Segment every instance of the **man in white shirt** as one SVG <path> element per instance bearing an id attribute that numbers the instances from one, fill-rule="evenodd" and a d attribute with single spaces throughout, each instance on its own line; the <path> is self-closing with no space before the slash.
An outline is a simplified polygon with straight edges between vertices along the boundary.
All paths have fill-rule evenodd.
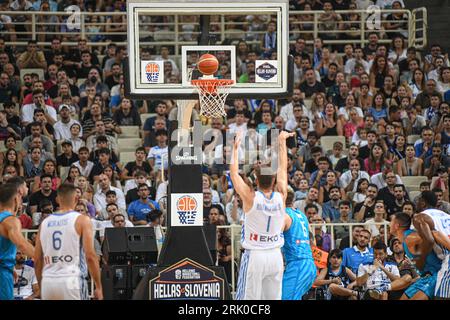
<path id="1" fill-rule="evenodd" d="M 112 190 L 116 192 L 117 199 L 117 203 L 119 208 L 125 209 L 126 207 L 125 197 L 122 191 L 118 188 L 111 186 L 111 182 L 107 175 L 103 174 L 99 174 L 98 189 L 94 196 L 94 204 L 97 212 L 99 212 L 106 207 L 107 202 L 106 201 L 106 191 Z"/>
<path id="2" fill-rule="evenodd" d="M 134 227 L 134 226 L 130 221 L 126 219 L 124 215 L 120 213 L 117 204 L 113 203 L 106 205 L 106 210 L 109 214 L 110 220 L 104 221 L 102 227 L 103 228 L 99 230 L 99 234 L 101 241 L 103 241 L 105 233 L 105 229 L 107 228 L 128 227 Z"/>
<path id="3" fill-rule="evenodd" d="M 340 177 L 340 183 L 341 187 L 345 189 L 346 192 L 356 192 L 358 183 L 360 179 L 364 178 L 370 181 L 370 177 L 368 173 L 360 170 L 361 168 L 360 163 L 358 159 L 351 159 L 349 165 L 349 170 L 345 171 Z"/>
<path id="4" fill-rule="evenodd" d="M 76 123 L 76 124 L 80 125 L 80 129 L 82 125 L 76 120 L 72 119 L 70 113 L 70 108 L 67 104 L 63 104 L 59 106 L 59 110 L 60 120 L 56 122 L 54 126 L 55 132 L 55 139 L 58 140 L 70 140 L 72 136 L 71 133 L 70 129 L 72 125 Z M 82 130 L 81 128 L 80 130 L 79 137 L 82 137 Z"/>
<path id="5" fill-rule="evenodd" d="M 292 100 L 291 102 L 283 106 L 282 107 L 280 111 L 280 115 L 284 120 L 286 124 L 289 120 L 297 121 L 296 120 L 294 113 L 294 106 L 299 104 L 302 106 L 303 110 L 303 114 L 306 115 L 308 111 L 305 106 L 303 106 L 301 102 L 302 100 L 302 93 L 300 89 L 294 89 L 293 91 Z"/>
<path id="6" fill-rule="evenodd" d="M 44 96 L 44 91 L 37 89 L 32 92 L 33 100 L 33 104 L 27 104 L 22 106 L 21 115 L 22 125 L 25 126 L 32 122 L 33 122 L 34 110 L 38 108 L 43 109 L 48 123 L 51 125 L 55 124 L 57 120 L 57 115 L 56 111 L 52 106 L 45 105 Z"/>
<path id="7" fill-rule="evenodd" d="M 156 132 L 157 146 L 151 148 L 148 154 L 147 158 L 154 171 L 157 171 L 161 169 L 168 169 L 168 151 L 167 140 L 168 138 L 166 130 L 160 130 Z"/>
<path id="8" fill-rule="evenodd" d="M 385 178 L 385 173 L 382 172 L 371 176 L 371 183 L 375 184 L 378 188 L 378 190 L 380 190 L 385 187 L 387 186 L 387 184 Z M 391 182 L 393 183 L 391 184 L 404 184 L 401 179 L 399 175 L 395 174 L 396 179 L 395 183 Z"/>
<path id="9" fill-rule="evenodd" d="M 16 253 L 16 264 L 14 268 L 14 271 L 17 276 L 17 279 L 15 279 L 14 288 L 14 300 L 33 300 L 39 296 L 39 287 L 35 272 L 33 268 L 25 264 L 25 256 L 22 252 L 18 251 Z"/>
<path id="10" fill-rule="evenodd" d="M 349 59 L 347 61 L 344 68 L 345 74 L 346 76 L 354 74 L 356 64 L 360 64 L 363 65 L 365 72 L 369 74 L 370 72 L 369 63 L 365 60 L 363 59 L 364 53 L 362 48 L 355 48 L 354 52 L 355 54 L 355 58 Z"/>
<path id="11" fill-rule="evenodd" d="M 243 111 L 237 111 L 235 117 L 235 122 L 228 125 L 228 133 L 234 135 L 232 134 L 236 134 L 239 132 L 242 137 L 245 137 L 247 133 L 247 123 L 245 117 L 245 115 Z"/>
<path id="12" fill-rule="evenodd" d="M 94 167 L 94 163 L 88 160 L 89 158 L 89 149 L 86 147 L 81 147 L 78 153 L 79 159 L 80 160 L 72 164 L 75 166 L 79 168 L 81 173 L 84 177 L 89 177 L 93 167 Z"/>
<path id="13" fill-rule="evenodd" d="M 387 246 L 382 242 L 377 242 L 374 246 L 374 257 L 373 264 L 360 264 L 358 270 L 356 282 L 357 286 L 363 287 L 365 292 L 364 299 L 387 300 L 388 296 L 387 291 L 391 288 L 390 286 L 393 281 L 400 278 L 400 274 L 398 268 L 395 263 L 386 262 L 387 254 Z"/>
<path id="14" fill-rule="evenodd" d="M 117 142 L 116 138 L 106 133 L 106 128 L 105 124 L 103 120 L 99 120 L 95 121 L 95 134 L 88 137 L 86 141 L 86 147 L 88 147 L 91 151 L 95 151 L 97 148 L 97 137 L 102 136 L 106 137 L 107 141 L 107 145 L 109 149 L 113 151 L 117 154 L 118 153 Z"/>

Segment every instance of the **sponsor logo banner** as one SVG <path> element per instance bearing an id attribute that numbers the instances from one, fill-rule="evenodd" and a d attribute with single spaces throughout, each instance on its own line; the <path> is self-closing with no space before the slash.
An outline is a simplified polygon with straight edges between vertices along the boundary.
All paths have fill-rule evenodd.
<path id="1" fill-rule="evenodd" d="M 214 271 L 187 258 L 175 264 L 160 272 L 158 276 L 149 281 L 149 300 L 224 300 L 224 280 L 216 275 Z"/>
<path id="2" fill-rule="evenodd" d="M 163 84 L 164 82 L 164 68 L 163 61 L 141 61 L 141 81 L 142 83 L 151 84 Z"/>
<path id="3" fill-rule="evenodd" d="M 278 83 L 278 61 L 276 60 L 256 60 L 255 63 L 255 82 L 258 83 Z"/>
<path id="4" fill-rule="evenodd" d="M 180 193 L 171 193 L 171 226 L 203 226 L 203 194 L 201 193 L 190 194 Z"/>

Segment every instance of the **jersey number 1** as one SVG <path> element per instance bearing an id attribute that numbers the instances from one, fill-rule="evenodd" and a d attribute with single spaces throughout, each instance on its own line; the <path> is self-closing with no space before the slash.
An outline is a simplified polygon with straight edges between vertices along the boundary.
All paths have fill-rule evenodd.
<path id="1" fill-rule="evenodd" d="M 62 241 L 60 237 L 57 237 L 62 235 L 62 232 L 60 231 L 55 231 L 52 236 L 53 247 L 55 251 L 60 249 L 62 245 Z"/>

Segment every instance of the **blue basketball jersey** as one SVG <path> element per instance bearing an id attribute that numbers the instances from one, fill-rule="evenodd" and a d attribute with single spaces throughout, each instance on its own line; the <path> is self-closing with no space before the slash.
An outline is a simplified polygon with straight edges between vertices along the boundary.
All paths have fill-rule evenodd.
<path id="1" fill-rule="evenodd" d="M 434 251 L 431 251 L 427 256 L 423 270 L 419 270 L 419 271 L 421 275 L 425 275 L 426 273 L 430 273 L 433 275 L 439 272 L 442 263 L 440 259 L 439 259 Z M 412 260 L 419 256 L 412 254 L 407 246 L 405 241 L 403 242 L 403 246 L 405 253 L 405 254 L 408 258 Z M 415 233 L 417 231 L 411 230 L 406 230 L 404 233 L 404 239 L 405 239 L 411 234 Z"/>
<path id="2" fill-rule="evenodd" d="M 309 229 L 309 224 L 307 218 L 301 211 L 290 208 L 286 208 L 286 212 L 290 217 L 292 219 L 292 223 L 288 231 L 284 231 L 284 238 L 285 242 L 282 249 L 287 262 L 294 260 L 305 259 L 313 259 L 312 255 L 312 251 L 310 246 Z"/>
<path id="3" fill-rule="evenodd" d="M 13 268 L 16 262 L 16 246 L 8 239 L 1 236 L 0 237 L 0 267 L 4 269 L 7 269 L 13 271 Z M 0 213 L 0 223 L 7 218 L 13 216 L 10 212 L 4 211 Z"/>

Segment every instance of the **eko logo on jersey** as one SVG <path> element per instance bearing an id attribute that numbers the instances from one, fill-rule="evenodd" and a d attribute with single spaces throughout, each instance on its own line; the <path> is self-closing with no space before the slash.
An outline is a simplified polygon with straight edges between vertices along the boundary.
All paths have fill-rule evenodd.
<path id="1" fill-rule="evenodd" d="M 171 194 L 171 226 L 199 226 L 203 225 L 203 193 L 195 194 Z"/>
<path id="2" fill-rule="evenodd" d="M 252 241 L 255 241 L 269 243 L 277 242 L 280 239 L 279 235 L 270 236 L 255 234 L 256 233 L 251 233 L 249 238 L 251 242 Z"/>

